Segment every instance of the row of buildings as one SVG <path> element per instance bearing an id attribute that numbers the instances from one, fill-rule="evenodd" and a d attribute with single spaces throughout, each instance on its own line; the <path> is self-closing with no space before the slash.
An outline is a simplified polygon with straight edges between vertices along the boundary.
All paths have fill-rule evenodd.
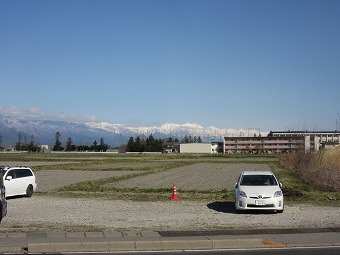
<path id="1" fill-rule="evenodd" d="M 265 154 L 288 153 L 299 150 L 310 151 L 318 151 L 322 147 L 339 144 L 340 132 L 325 131 L 323 132 L 297 131 L 289 131 L 285 132 L 279 131 L 275 132 L 271 131 L 266 137 L 257 136 L 251 137 L 224 137 L 224 153 L 261 153 Z"/>
<path id="2" fill-rule="evenodd" d="M 180 144 L 180 153 L 209 153 L 214 154 L 220 152 L 227 154 L 285 154 L 294 152 L 300 150 L 304 150 L 305 152 L 314 151 L 319 151 L 321 147 L 326 148 L 332 146 L 336 146 L 340 145 L 340 131 L 270 131 L 267 136 L 255 136 L 224 137 L 223 142 L 208 144 Z"/>

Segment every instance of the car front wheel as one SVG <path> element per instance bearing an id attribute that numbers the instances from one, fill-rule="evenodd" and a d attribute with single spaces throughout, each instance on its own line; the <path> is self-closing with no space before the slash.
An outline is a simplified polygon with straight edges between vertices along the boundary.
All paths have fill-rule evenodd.
<path id="1" fill-rule="evenodd" d="M 282 210 L 276 210 L 277 213 L 283 213 L 284 209 L 283 207 Z"/>
<path id="2" fill-rule="evenodd" d="M 26 190 L 26 197 L 31 197 L 33 194 L 33 186 L 31 185 L 29 185 Z"/>

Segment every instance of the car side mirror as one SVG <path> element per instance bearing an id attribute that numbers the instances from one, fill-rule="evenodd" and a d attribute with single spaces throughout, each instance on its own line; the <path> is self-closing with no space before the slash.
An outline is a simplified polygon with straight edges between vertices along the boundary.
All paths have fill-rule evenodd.
<path id="1" fill-rule="evenodd" d="M 12 176 L 7 176 L 6 179 L 7 180 L 9 181 L 12 180 Z"/>
<path id="2" fill-rule="evenodd" d="M 235 186 L 235 188 L 238 188 L 238 183 L 236 183 Z"/>
<path id="3" fill-rule="evenodd" d="M 281 182 L 279 184 L 280 188 L 283 186 Z"/>

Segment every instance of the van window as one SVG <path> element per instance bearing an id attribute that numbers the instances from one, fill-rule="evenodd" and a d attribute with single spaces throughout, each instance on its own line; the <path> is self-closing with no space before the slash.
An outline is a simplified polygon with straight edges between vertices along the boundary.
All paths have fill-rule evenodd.
<path id="1" fill-rule="evenodd" d="M 6 178 L 9 176 L 13 177 L 11 178 L 14 179 L 16 178 L 15 171 L 14 170 L 11 170 L 7 173 Z"/>
<path id="2" fill-rule="evenodd" d="M 15 172 L 16 178 L 21 178 L 29 176 L 32 176 L 32 172 L 28 169 L 16 169 Z"/>

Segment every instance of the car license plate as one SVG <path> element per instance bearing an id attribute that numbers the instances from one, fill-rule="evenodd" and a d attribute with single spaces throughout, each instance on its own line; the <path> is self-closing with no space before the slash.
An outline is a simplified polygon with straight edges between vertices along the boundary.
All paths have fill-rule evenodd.
<path id="1" fill-rule="evenodd" d="M 265 204 L 265 202 L 260 200 L 255 200 L 255 205 L 264 206 Z"/>

